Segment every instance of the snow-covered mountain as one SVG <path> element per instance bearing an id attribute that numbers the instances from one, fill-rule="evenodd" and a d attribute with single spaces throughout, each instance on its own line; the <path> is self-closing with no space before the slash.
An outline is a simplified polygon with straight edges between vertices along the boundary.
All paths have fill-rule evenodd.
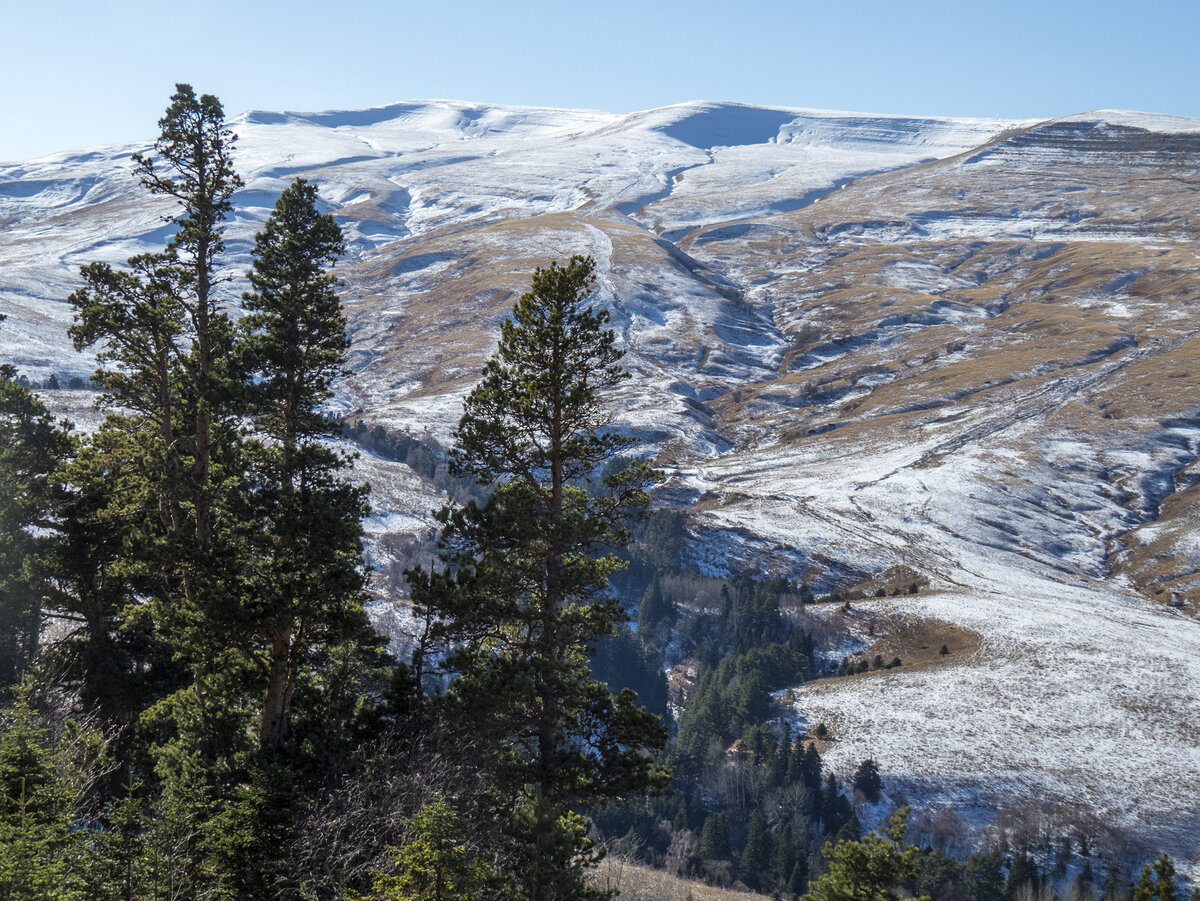
<path id="1" fill-rule="evenodd" d="M 931 578 L 934 591 L 870 603 L 874 609 L 945 620 L 978 632 L 980 649 L 952 663 L 807 684 L 796 694 L 797 715 L 831 724 L 837 739 L 826 758 L 844 771 L 871 755 L 895 787 L 928 811 L 954 809 L 979 828 L 1020 819 L 1062 829 L 1086 820 L 1094 831 L 1131 832 L 1199 868 L 1200 798 L 1200 530 L 1200 120 L 1107 110 L 1048 121 L 937 119 L 693 102 L 627 115 L 430 101 L 348 112 L 245 114 L 234 120 L 244 187 L 228 237 L 233 274 L 246 270 L 252 235 L 292 177 L 308 177 L 345 229 L 351 250 L 341 270 L 354 341 L 352 370 L 338 403 L 367 421 L 445 440 L 504 316 L 535 266 L 587 252 L 600 264 L 600 301 L 610 309 L 635 375 L 615 404 L 621 425 L 642 436 L 673 475 L 663 499 L 689 508 L 695 565 L 716 571 L 752 566 L 806 577 L 826 588 L 904 562 Z M 164 242 L 163 207 L 137 187 L 128 156 L 146 144 L 98 148 L 0 167 L 0 354 L 32 377 L 89 375 L 93 363 L 69 348 L 67 300 L 83 262 L 120 260 Z M 367 456 L 360 462 L 375 486 L 375 533 L 420 530 L 436 496 L 405 467 Z"/>

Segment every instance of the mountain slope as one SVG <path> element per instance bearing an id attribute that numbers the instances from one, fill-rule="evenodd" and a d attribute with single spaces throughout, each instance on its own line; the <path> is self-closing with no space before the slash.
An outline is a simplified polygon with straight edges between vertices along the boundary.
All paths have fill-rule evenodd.
<path id="1" fill-rule="evenodd" d="M 1200 752 L 1189 727 L 1200 713 L 1200 544 L 1195 537 L 1200 508 L 1200 216 L 1200 121 L 1106 110 L 1047 122 L 912 118 L 697 102 L 624 115 L 427 101 L 345 113 L 247 113 L 234 121 L 245 180 L 229 235 L 232 276 L 246 269 L 251 239 L 280 190 L 297 174 L 313 180 L 347 232 L 351 250 L 341 270 L 353 336 L 352 371 L 337 401 L 348 415 L 446 442 L 503 317 L 537 265 L 585 252 L 598 260 L 600 302 L 610 309 L 635 376 L 614 403 L 620 426 L 643 437 L 672 475 L 662 501 L 687 506 L 695 565 L 715 571 L 757 566 L 810 579 L 824 590 L 903 562 L 931 577 L 934 591 L 872 605 L 966 625 L 983 636 L 975 656 L 950 666 L 815 683 L 799 691 L 795 715 L 836 727 L 829 762 L 847 772 L 866 755 L 928 810 L 1006 807 L 1006 821 L 1044 829 L 1094 816 L 1097 829 L 1133 830 L 1194 866 L 1200 818 L 1187 799 L 1200 796 Z M 0 297 L 10 318 L 0 330 L 0 354 L 33 377 L 87 375 L 93 363 L 68 349 L 69 295 L 82 262 L 115 261 L 162 244 L 164 209 L 139 191 L 127 160 L 135 145 L 53 156 L 0 169 Z M 421 532 L 437 496 L 404 466 L 367 456 L 359 464 L 375 486 L 374 555 L 387 563 L 387 534 Z"/>

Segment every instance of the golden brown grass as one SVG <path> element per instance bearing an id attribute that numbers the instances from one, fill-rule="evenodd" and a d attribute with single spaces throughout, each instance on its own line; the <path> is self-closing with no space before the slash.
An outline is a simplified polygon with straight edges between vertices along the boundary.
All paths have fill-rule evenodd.
<path id="1" fill-rule="evenodd" d="M 594 876 L 594 883 L 605 888 L 619 887 L 621 901 L 765 901 L 769 896 L 746 891 L 733 891 L 710 886 L 700 882 L 682 879 L 665 871 L 630 862 L 611 854 L 601 862 Z"/>

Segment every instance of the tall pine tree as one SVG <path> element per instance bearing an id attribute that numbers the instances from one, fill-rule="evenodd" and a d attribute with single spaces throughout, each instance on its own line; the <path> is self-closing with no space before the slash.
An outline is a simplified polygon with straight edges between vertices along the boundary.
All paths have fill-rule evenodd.
<path id="1" fill-rule="evenodd" d="M 507 807 L 505 829 L 513 838 L 527 898 L 589 897 L 582 870 L 593 858 L 580 808 L 661 786 L 666 777 L 647 756 L 665 743 L 666 731 L 627 691 L 616 697 L 588 672 L 587 659 L 599 637 L 611 634 L 624 615 L 608 590 L 608 579 L 622 565 L 611 551 L 627 542 L 626 521 L 648 502 L 646 492 L 661 476 L 646 463 L 635 463 L 604 478 L 604 490 L 590 494 L 583 482 L 635 442 L 605 428 L 610 419 L 601 396 L 627 378 L 606 312 L 587 304 L 594 287 L 592 259 L 575 257 L 565 266 L 536 270 L 530 290 L 519 299 L 480 381 L 467 398 L 451 460 L 454 473 L 494 487 L 485 505 L 442 511 L 441 570 L 409 573 L 417 611 L 433 614 L 437 634 L 456 649 L 448 661 L 451 703 L 479 739 L 498 807 Z"/>
<path id="2" fill-rule="evenodd" d="M 236 608 L 240 587 L 233 576 L 241 542 L 229 515 L 228 492 L 240 474 L 238 429 L 241 413 L 238 386 L 231 381 L 233 326 L 215 289 L 222 278 L 219 267 L 224 221 L 231 210 L 231 194 L 242 184 L 229 159 L 235 139 L 225 124 L 221 103 L 211 95 L 196 96 L 190 85 L 179 84 L 159 125 L 160 135 L 151 154 L 133 156 L 143 184 L 151 193 L 172 198 L 177 210 L 168 220 L 177 228 L 163 252 L 132 257 L 124 271 L 98 263 L 83 267 L 84 287 L 69 297 L 78 315 L 72 332 L 77 348 L 102 345 L 97 381 L 104 387 L 106 403 L 123 411 L 104 423 L 92 445 L 106 447 L 109 466 L 90 475 L 111 481 L 114 467 L 127 483 L 112 515 L 127 524 L 126 549 L 142 569 L 131 575 L 139 595 L 150 602 L 157 627 L 168 634 L 178 653 L 190 662 L 197 687 L 221 667 L 220 625 Z M 201 710 L 201 719 L 210 719 L 214 712 Z"/>
<path id="3" fill-rule="evenodd" d="M 298 178 L 281 196 L 256 243 L 250 280 L 254 290 L 243 297 L 246 308 L 244 353 L 251 375 L 249 413 L 259 439 L 251 449 L 251 516 L 265 527 L 254 539 L 260 545 L 248 588 L 244 627 L 253 634 L 265 681 L 258 734 L 263 749 L 279 750 L 288 738 L 293 700 L 301 679 L 310 677 L 315 658 L 348 641 L 369 651 L 379 643 L 364 614 L 360 524 L 366 512 L 367 487 L 352 485 L 340 476 L 349 461 L 327 443 L 341 433 L 340 423 L 324 412 L 334 378 L 341 374 L 349 341 L 331 268 L 344 249 L 341 232 L 331 216 L 318 213 L 316 187 Z"/>
<path id="4" fill-rule="evenodd" d="M 56 539 L 50 530 L 55 497 L 53 472 L 72 447 L 67 433 L 55 423 L 41 402 L 18 380 L 12 367 L 0 364 L 0 687 L 12 684 L 37 651 L 47 587 L 40 575 L 40 558 L 51 552 Z"/>

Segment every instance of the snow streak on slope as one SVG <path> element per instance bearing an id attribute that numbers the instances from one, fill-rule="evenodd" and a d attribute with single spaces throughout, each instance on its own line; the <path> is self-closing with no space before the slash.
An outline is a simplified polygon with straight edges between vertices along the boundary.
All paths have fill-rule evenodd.
<path id="1" fill-rule="evenodd" d="M 439 230 L 569 211 L 665 222 L 675 229 L 802 204 L 846 178 L 967 149 L 1010 123 L 968 120 L 918 120 L 759 109 L 735 104 L 690 104 L 628 115 L 428 101 L 343 113 L 247 113 L 232 121 L 240 141 L 235 159 L 247 186 L 234 197 L 236 213 L 229 240 L 235 271 L 245 268 L 252 237 L 282 189 L 298 174 L 319 183 L 322 198 L 343 224 L 356 257 L 364 258 L 398 240 Z M 0 332 L 0 351 L 24 365 L 31 375 L 45 375 L 54 360 L 72 366 L 63 333 L 71 315 L 63 301 L 77 283 L 78 266 L 98 259 L 118 264 L 130 255 L 159 248 L 167 234 L 161 218 L 170 208 L 147 200 L 130 171 L 129 155 L 146 146 L 133 145 L 50 157 L 0 168 L 0 221 L 7 233 L 0 250 L 0 294 L 13 314 L 8 332 Z M 678 194 L 681 198 L 651 217 L 644 208 Z"/>

